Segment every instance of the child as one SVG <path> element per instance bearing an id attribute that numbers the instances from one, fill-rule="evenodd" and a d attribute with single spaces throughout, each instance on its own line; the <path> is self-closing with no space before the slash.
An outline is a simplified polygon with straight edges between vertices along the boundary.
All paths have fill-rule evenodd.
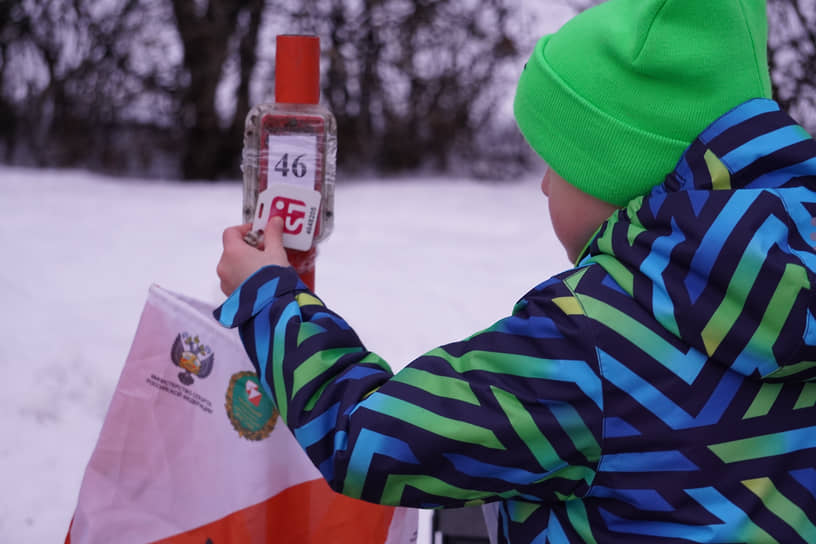
<path id="1" fill-rule="evenodd" d="M 372 502 L 419 507 L 454 507 L 498 500 L 500 542 L 605 543 L 757 542 L 816 543 L 816 313 L 813 285 L 816 281 L 816 143 L 771 101 L 766 55 L 765 3 L 759 0 L 612 0 L 582 13 L 539 43 L 521 75 L 515 98 L 515 117 L 528 142 L 551 166 L 542 184 L 556 232 L 576 266 L 536 286 L 515 305 L 512 315 L 465 340 L 433 349 L 393 376 L 386 362 L 364 348 L 352 329 L 299 282 L 280 247 L 280 223 L 269 223 L 266 249 L 259 251 L 241 241 L 248 226 L 226 229 L 219 273 L 227 300 L 215 315 L 226 326 L 239 327 L 246 349 L 287 424 L 334 490 Z"/>

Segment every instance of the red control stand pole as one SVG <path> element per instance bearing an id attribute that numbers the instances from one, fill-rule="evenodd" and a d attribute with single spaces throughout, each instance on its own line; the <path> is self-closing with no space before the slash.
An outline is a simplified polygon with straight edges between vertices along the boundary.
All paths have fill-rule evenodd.
<path id="1" fill-rule="evenodd" d="M 279 104 L 305 104 L 318 105 L 320 96 L 319 70 L 320 54 L 320 42 L 318 37 L 301 35 L 281 35 L 276 38 L 275 97 L 275 102 Z M 317 252 L 315 244 L 308 251 L 300 251 L 287 248 L 287 255 L 291 265 L 295 268 L 302 281 L 314 292 L 315 286 L 315 263 Z M 316 178 L 321 179 L 322 173 L 318 172 Z"/>

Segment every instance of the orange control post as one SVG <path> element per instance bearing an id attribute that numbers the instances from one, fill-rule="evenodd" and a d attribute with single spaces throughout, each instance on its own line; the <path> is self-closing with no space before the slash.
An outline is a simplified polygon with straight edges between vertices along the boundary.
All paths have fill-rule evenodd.
<path id="1" fill-rule="evenodd" d="M 318 104 L 320 96 L 319 73 L 320 49 L 319 37 L 307 35 L 279 35 L 276 39 L 275 96 L 275 101 L 279 103 L 304 104 Z"/>
<path id="2" fill-rule="evenodd" d="M 320 44 L 318 36 L 282 35 L 276 37 L 275 98 L 276 103 L 305 104 L 318 105 L 320 93 L 319 78 Z M 308 251 L 300 251 L 287 248 L 287 255 L 290 262 L 297 271 L 301 279 L 311 290 L 315 290 L 315 263 L 317 252 L 315 244 Z"/>
<path id="3" fill-rule="evenodd" d="M 331 112 L 319 104 L 320 92 L 319 76 L 320 42 L 318 37 L 307 35 L 279 35 L 276 40 L 275 103 L 255 106 L 248 114 L 245 127 L 242 169 L 244 173 L 244 220 L 253 222 L 253 235 L 264 228 L 269 216 L 278 215 L 284 218 L 284 242 L 289 260 L 302 280 L 313 290 L 315 286 L 315 262 L 318 242 L 326 238 L 333 226 L 333 197 L 337 143 L 335 119 Z M 251 244 L 255 235 L 246 240 Z"/>

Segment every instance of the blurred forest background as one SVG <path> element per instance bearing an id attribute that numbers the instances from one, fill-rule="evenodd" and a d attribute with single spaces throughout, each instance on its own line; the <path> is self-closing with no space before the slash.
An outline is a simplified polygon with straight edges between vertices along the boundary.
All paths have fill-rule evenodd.
<path id="1" fill-rule="evenodd" d="M 322 38 L 322 100 L 338 117 L 339 167 L 348 171 L 396 172 L 421 168 L 443 171 L 453 168 L 477 177 L 499 179 L 516 176 L 531 159 L 514 125 L 508 104 L 514 82 L 537 37 L 554 28 L 543 23 L 550 5 L 577 12 L 599 2 L 581 0 L 0 0 L 0 163 L 36 166 L 88 168 L 114 174 L 191 179 L 238 179 L 244 117 L 251 106 L 274 98 L 274 35 L 281 33 L 312 33 Z M 813 134 L 816 125 L 816 0 L 767 0 L 770 23 L 769 56 L 776 99 Z"/>

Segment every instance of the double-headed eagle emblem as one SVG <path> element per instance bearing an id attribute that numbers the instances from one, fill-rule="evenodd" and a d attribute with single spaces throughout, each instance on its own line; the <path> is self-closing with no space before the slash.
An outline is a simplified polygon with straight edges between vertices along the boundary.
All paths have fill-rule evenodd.
<path id="1" fill-rule="evenodd" d="M 205 378 L 209 375 L 213 368 L 214 362 L 214 354 L 209 346 L 202 344 L 198 336 L 193 336 L 186 332 L 178 334 L 171 349 L 171 358 L 174 364 L 184 370 L 177 375 L 181 383 L 190 386 L 194 381 L 193 374 L 200 378 Z"/>

